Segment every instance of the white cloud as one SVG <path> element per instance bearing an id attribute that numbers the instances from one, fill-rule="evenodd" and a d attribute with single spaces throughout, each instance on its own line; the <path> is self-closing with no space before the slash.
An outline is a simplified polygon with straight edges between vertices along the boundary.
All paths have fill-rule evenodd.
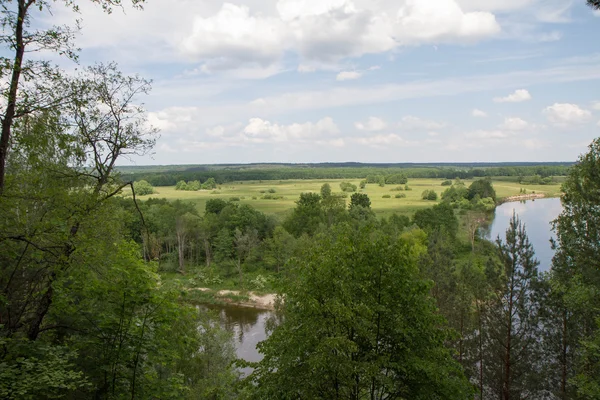
<path id="1" fill-rule="evenodd" d="M 396 36 L 400 42 L 411 44 L 427 42 L 449 42 L 461 40 L 475 40 L 495 35 L 502 30 L 496 20 L 494 15 L 488 12 L 477 11 L 473 12 L 464 12 L 455 0 L 407 0 L 397 13 Z"/>
<path id="2" fill-rule="evenodd" d="M 433 121 L 429 120 L 422 119 L 414 116 L 404 116 L 398 126 L 400 128 L 406 130 L 435 130 L 443 128 L 447 125 L 446 124 Z"/>
<path id="3" fill-rule="evenodd" d="M 381 119 L 376 117 L 370 117 L 365 123 L 361 122 L 356 122 L 355 125 L 356 129 L 363 131 L 375 132 L 376 131 L 381 131 L 387 128 L 387 123 Z"/>
<path id="4" fill-rule="evenodd" d="M 515 102 L 522 102 L 527 101 L 532 99 L 532 97 L 528 90 L 522 89 L 518 89 L 520 90 L 517 90 L 513 93 L 505 97 L 498 97 L 494 98 L 494 101 L 498 103 Z"/>
<path id="5" fill-rule="evenodd" d="M 501 129 L 503 129 L 511 131 L 519 131 L 527 129 L 532 127 L 533 126 L 526 121 L 520 118 L 516 117 L 507 117 L 509 118 L 505 118 L 504 122 L 500 126 Z"/>
<path id="6" fill-rule="evenodd" d="M 181 51 L 186 55 L 204 62 L 202 68 L 203 72 L 234 69 L 247 64 L 267 67 L 277 62 L 282 55 L 288 35 L 286 28 L 282 21 L 276 18 L 251 14 L 249 7 L 225 3 L 217 13 L 209 17 L 196 16 L 194 20 L 191 33 L 181 42 Z"/>
<path id="7" fill-rule="evenodd" d="M 566 126 L 576 124 L 581 124 L 587 122 L 591 119 L 592 115 L 590 111 L 582 108 L 575 104 L 565 103 L 556 103 L 553 105 L 545 108 L 543 112 L 551 123 L 560 126 Z"/>
<path id="8" fill-rule="evenodd" d="M 596 101 L 592 102 L 591 108 L 595 110 L 600 110 L 600 101 Z"/>
<path id="9" fill-rule="evenodd" d="M 336 80 L 339 81 L 354 80 L 359 79 L 362 75 L 362 73 L 357 71 L 342 71 L 336 76 Z"/>
<path id="10" fill-rule="evenodd" d="M 288 125 L 282 125 L 258 118 L 252 118 L 247 125 L 241 132 L 241 138 L 247 141 L 255 143 L 290 142 L 291 141 L 301 141 L 309 139 L 320 138 L 325 135 L 336 135 L 340 132 L 337 126 L 331 118 L 327 117 L 315 123 L 309 122 L 300 124 L 296 123 Z"/>
<path id="11" fill-rule="evenodd" d="M 472 116 L 478 118 L 483 118 L 487 117 L 487 113 L 481 110 L 477 109 L 473 109 L 471 113 Z"/>

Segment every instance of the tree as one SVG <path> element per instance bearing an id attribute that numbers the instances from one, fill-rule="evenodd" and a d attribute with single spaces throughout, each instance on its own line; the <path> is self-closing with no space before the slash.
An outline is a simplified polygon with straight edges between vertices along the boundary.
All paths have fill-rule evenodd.
<path id="1" fill-rule="evenodd" d="M 329 183 L 326 183 L 321 186 L 320 194 L 321 193 L 321 198 L 325 199 L 330 197 L 332 193 L 331 186 L 330 187 Z"/>
<path id="2" fill-rule="evenodd" d="M 220 214 L 223 209 L 227 206 L 227 202 L 225 200 L 221 199 L 208 199 L 205 205 L 205 214 L 210 214 L 208 213 L 216 214 Z"/>
<path id="3" fill-rule="evenodd" d="M 349 206 L 350 210 L 356 207 L 362 207 L 370 210 L 371 202 L 367 194 L 361 193 L 354 193 L 351 197 L 351 201 Z"/>
<path id="4" fill-rule="evenodd" d="M 316 193 L 302 193 L 298 201 L 296 201 L 297 206 L 283 223 L 284 228 L 296 237 L 300 237 L 304 233 L 311 235 L 315 233 L 320 224 L 325 223 L 325 215 L 321 203 L 321 196 Z"/>
<path id="5" fill-rule="evenodd" d="M 600 10 L 600 0 L 587 0 L 587 5 L 597 10 Z"/>
<path id="6" fill-rule="evenodd" d="M 154 193 L 154 189 L 152 185 L 145 180 L 141 180 L 139 181 L 134 182 L 133 187 L 136 195 L 145 196 L 145 195 L 149 195 Z"/>
<path id="7" fill-rule="evenodd" d="M 265 241 L 265 245 L 267 249 L 267 254 L 275 265 L 275 269 L 278 274 L 280 273 L 282 268 L 290 258 L 293 252 L 295 240 L 293 236 L 286 231 L 283 227 L 277 226 L 273 232 L 273 236 Z"/>
<path id="8" fill-rule="evenodd" d="M 349 182 L 341 182 L 340 185 L 341 190 L 344 192 L 356 192 L 357 188 L 357 186 Z"/>
<path id="9" fill-rule="evenodd" d="M 201 188 L 205 190 L 209 190 L 216 189 L 217 185 L 217 184 L 214 178 L 210 177 L 201 185 Z"/>
<path id="10" fill-rule="evenodd" d="M 600 378 L 598 378 L 598 359 L 594 352 L 594 347 L 599 345 L 598 333 L 600 328 L 597 323 L 600 313 L 600 300 L 596 294 L 600 289 L 600 213 L 598 206 L 600 202 L 600 177 L 598 173 L 600 166 L 600 139 L 596 139 L 590 144 L 588 152 L 580 157 L 577 164 L 572 167 L 568 177 L 562 188 L 564 194 L 561 199 L 563 210 L 555 222 L 555 229 L 557 237 L 556 248 L 552 269 L 554 291 L 562 297 L 564 321 L 578 320 L 577 324 L 569 323 L 563 337 L 567 340 L 563 347 L 569 356 L 565 361 L 570 361 L 564 366 L 566 375 L 575 385 L 578 392 L 588 398 L 597 397 L 600 393 Z M 572 354 L 581 356 L 571 358 Z"/>
<path id="11" fill-rule="evenodd" d="M 471 200 L 477 196 L 478 196 L 482 199 L 488 197 L 495 201 L 496 199 L 496 193 L 494 189 L 490 178 L 486 178 L 484 179 L 480 179 L 475 181 L 469 186 L 468 193 L 468 199 Z"/>
<path id="12" fill-rule="evenodd" d="M 363 399 L 428 399 L 437 398 L 470 399 L 473 390 L 443 342 L 448 338 L 448 332 L 441 327 L 443 322 L 428 294 L 428 284 L 420 278 L 410 241 L 398 241 L 369 228 L 355 229 L 348 226 L 339 226 L 331 234 L 319 236 L 292 265 L 296 278 L 288 282 L 283 290 L 282 319 L 269 338 L 258 346 L 264 359 L 253 365 L 255 369 L 248 379 L 253 398 L 270 399 Z"/>
<path id="13" fill-rule="evenodd" d="M 426 190 L 422 192 L 422 199 L 424 200 L 437 201 L 438 195 L 437 197 L 437 193 L 433 190 Z"/>
<path id="14" fill-rule="evenodd" d="M 75 61 L 77 57 L 72 41 L 74 34 L 71 28 L 64 26 L 54 26 L 46 30 L 40 29 L 37 23 L 32 29 L 32 6 L 35 11 L 50 14 L 50 1 L 23 0 L 11 1 L 3 0 L 1 15 L 3 33 L 0 37 L 0 43 L 4 44 L 12 54 L 11 58 L 1 57 L 2 64 L 7 67 L 2 76 L 10 76 L 8 86 L 2 90 L 6 106 L 1 118 L 2 122 L 0 138 L 0 196 L 5 188 L 6 165 L 9 153 L 12 131 L 15 121 L 34 112 L 51 109 L 70 97 L 59 89 L 61 85 L 56 85 L 56 78 L 60 73 L 44 60 L 28 60 L 25 55 L 31 52 L 55 52 Z M 110 12 L 114 6 L 121 6 L 121 0 L 96 0 L 106 12 Z M 68 0 L 62 1 L 77 11 L 77 5 Z M 141 4 L 145 0 L 132 0 L 133 6 Z"/>
<path id="15" fill-rule="evenodd" d="M 441 203 L 429 208 L 417 211 L 413 218 L 414 223 L 422 229 L 429 233 L 434 232 L 442 232 L 448 234 L 452 237 L 455 237 L 458 231 L 458 221 L 452 207 L 446 203 Z"/>
<path id="16" fill-rule="evenodd" d="M 243 232 L 238 229 L 236 229 L 234 236 L 234 244 L 237 256 L 237 266 L 239 275 L 240 285 L 243 288 L 243 271 L 242 266 L 245 261 L 254 249 L 258 246 L 259 242 L 258 238 L 258 234 L 256 230 L 251 230 Z"/>
<path id="17" fill-rule="evenodd" d="M 540 305 L 536 290 L 537 270 L 539 263 L 534 257 L 534 250 L 526 234 L 525 227 L 514 213 L 505 237 L 505 242 L 498 238 L 496 245 L 501 263 L 500 268 L 496 270 L 495 283 L 492 287 L 494 295 L 491 305 L 485 317 L 489 341 L 490 360 L 498 360 L 498 362 L 488 362 L 487 369 L 490 385 L 490 392 L 505 400 L 533 397 L 541 392 L 540 371 L 539 341 L 540 333 Z"/>

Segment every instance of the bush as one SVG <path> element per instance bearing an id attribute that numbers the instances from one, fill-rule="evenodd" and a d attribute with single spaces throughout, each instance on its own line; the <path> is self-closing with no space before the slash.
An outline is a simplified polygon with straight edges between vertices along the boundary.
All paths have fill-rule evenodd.
<path id="1" fill-rule="evenodd" d="M 442 182 L 441 186 L 452 186 L 452 181 L 450 180 L 446 180 Z"/>
<path id="2" fill-rule="evenodd" d="M 230 196 L 229 201 L 233 202 L 237 202 L 240 201 L 240 197 L 234 196 L 235 197 L 231 197 Z"/>
<path id="3" fill-rule="evenodd" d="M 252 200 L 257 200 L 257 196 L 252 196 Z"/>
<path id="4" fill-rule="evenodd" d="M 402 186 L 398 186 L 389 190 L 393 191 L 403 191 L 406 189 Z"/>
<path id="5" fill-rule="evenodd" d="M 395 195 L 395 198 L 399 199 L 400 198 L 406 198 L 406 194 L 402 193 L 399 193 Z"/>
<path id="6" fill-rule="evenodd" d="M 269 190 L 268 188 L 268 193 L 276 193 L 276 189 L 272 188 L 270 188 Z"/>
<path id="7" fill-rule="evenodd" d="M 404 188 L 405 191 L 410 191 L 413 189 L 409 187 L 407 183 Z"/>
<path id="8" fill-rule="evenodd" d="M 154 189 L 152 185 L 148 182 L 144 180 L 142 180 L 134 182 L 133 187 L 136 195 L 142 196 L 149 195 L 154 193 Z"/>
<path id="9" fill-rule="evenodd" d="M 340 187 L 343 192 L 356 192 L 357 188 L 357 186 L 349 182 L 342 182 L 341 184 L 340 182 Z"/>
<path id="10" fill-rule="evenodd" d="M 437 193 L 433 190 L 426 190 L 422 192 L 422 198 L 423 200 L 434 201 L 438 199 L 438 197 Z"/>
<path id="11" fill-rule="evenodd" d="M 382 198 L 387 198 L 385 199 L 390 198 L 392 197 L 388 194 L 384 195 L 383 194 Z"/>
<path id="12" fill-rule="evenodd" d="M 210 193 L 213 194 L 221 194 L 221 192 L 216 190 L 214 190 Z"/>

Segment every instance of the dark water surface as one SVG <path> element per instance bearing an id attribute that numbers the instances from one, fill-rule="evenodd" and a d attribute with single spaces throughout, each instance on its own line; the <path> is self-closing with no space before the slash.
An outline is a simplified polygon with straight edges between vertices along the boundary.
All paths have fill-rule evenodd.
<path id="1" fill-rule="evenodd" d="M 556 219 L 562 210 L 562 206 L 559 198 L 550 198 L 546 199 L 540 199 L 517 202 L 504 203 L 496 208 L 493 222 L 484 233 L 486 238 L 494 241 L 498 235 L 504 240 L 506 231 L 508 227 L 514 211 L 516 214 L 525 225 L 528 237 L 534 248 L 536 254 L 536 258 L 540 261 L 539 271 L 549 271 L 552 259 L 554 252 L 551 248 L 550 239 L 555 237 L 552 227 L 551 222 Z"/>
<path id="2" fill-rule="evenodd" d="M 234 335 L 235 347 L 238 358 L 252 362 L 259 361 L 263 358 L 256 349 L 257 344 L 267 338 L 265 327 L 267 320 L 271 317 L 272 313 L 268 311 L 230 305 L 206 305 L 205 307 L 217 313 L 222 326 Z M 240 371 L 245 376 L 251 372 L 251 368 L 245 368 Z"/>

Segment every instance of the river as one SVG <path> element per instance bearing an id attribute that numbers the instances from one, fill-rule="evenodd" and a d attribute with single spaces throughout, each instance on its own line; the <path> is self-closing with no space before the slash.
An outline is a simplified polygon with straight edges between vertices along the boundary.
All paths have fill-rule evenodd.
<path id="1" fill-rule="evenodd" d="M 504 203 L 496 208 L 494 219 L 490 226 L 484 229 L 484 236 L 490 240 L 494 240 L 499 236 L 504 239 L 506 230 L 509 226 L 510 220 L 514 212 L 525 225 L 526 231 L 536 253 L 536 258 L 540 261 L 539 271 L 547 271 L 550 269 L 552 258 L 554 254 L 550 244 L 550 238 L 556 238 L 552 229 L 551 222 L 556 219 L 562 210 L 562 206 L 559 198 L 548 198 L 546 199 L 539 199 L 516 202 Z"/>

